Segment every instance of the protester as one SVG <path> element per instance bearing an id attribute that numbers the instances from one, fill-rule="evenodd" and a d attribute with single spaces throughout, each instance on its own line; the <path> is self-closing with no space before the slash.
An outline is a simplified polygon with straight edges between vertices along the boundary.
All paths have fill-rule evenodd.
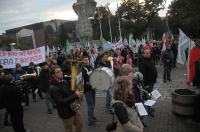
<path id="1" fill-rule="evenodd" d="M 14 131 L 17 132 L 30 132 L 30 130 L 26 130 L 24 129 L 23 118 L 23 108 L 21 104 L 23 97 L 20 91 L 16 86 L 13 81 L 14 81 L 14 79 L 12 75 L 10 74 L 6 75 L 5 74 L 4 81 L 4 85 L 2 87 L 2 95 L 3 103 L 5 107 L 10 114 L 10 117 Z"/>
<path id="2" fill-rule="evenodd" d="M 176 67 L 176 64 L 178 52 L 178 47 L 176 42 L 172 42 L 171 49 L 173 53 L 174 57 L 173 62 L 173 67 Z"/>
<path id="3" fill-rule="evenodd" d="M 111 100 L 112 102 L 112 90 L 111 86 L 108 88 L 104 88 L 107 89 L 106 92 L 106 108 L 108 113 L 112 113 L 113 112 L 112 109 Z M 101 60 L 99 64 L 99 67 L 106 67 L 111 68 L 111 64 L 109 60 L 108 62 L 108 57 L 106 53 L 103 53 L 101 56 Z"/>
<path id="4" fill-rule="evenodd" d="M 24 99 L 26 107 L 27 108 L 29 108 L 29 91 L 27 81 L 24 77 L 21 77 L 26 74 L 26 73 L 22 67 L 18 62 L 16 65 L 16 72 L 15 70 L 14 75 L 17 87 L 19 88 L 24 96 L 25 100 Z"/>
<path id="5" fill-rule="evenodd" d="M 90 84 L 89 80 L 89 76 L 92 71 L 92 65 L 91 67 L 90 62 L 88 56 L 83 56 L 83 58 L 84 66 L 81 68 L 83 80 L 84 80 L 84 90 L 86 101 L 88 108 L 88 125 L 91 126 L 95 124 L 96 118 L 94 114 L 95 104 L 95 88 Z"/>
<path id="6" fill-rule="evenodd" d="M 151 54 L 150 50 L 146 49 L 145 49 L 143 53 L 143 56 L 141 62 L 139 62 L 139 71 L 143 74 L 144 80 L 144 87 L 146 87 L 146 89 L 149 93 L 152 92 L 154 85 L 155 81 L 156 83 L 157 75 L 157 71 L 155 66 L 151 59 Z"/>
<path id="7" fill-rule="evenodd" d="M 43 98 L 43 96 L 39 87 L 38 86 L 38 82 L 39 84 L 38 80 L 38 76 L 36 71 L 35 66 L 33 62 L 31 62 L 30 61 L 29 66 L 27 70 L 28 75 L 29 74 L 33 74 L 31 75 L 27 78 L 29 88 L 32 89 L 32 97 L 34 102 L 36 102 L 36 93 L 38 93 L 38 94 L 42 100 Z"/>
<path id="8" fill-rule="evenodd" d="M 81 120 L 81 116 L 79 112 L 79 111 L 74 112 L 71 108 L 70 105 L 72 103 L 83 96 L 83 93 L 78 90 L 74 91 L 76 92 L 71 91 L 71 89 L 69 85 L 66 81 L 63 80 L 63 74 L 61 69 L 59 66 L 55 66 L 54 68 L 53 66 L 50 73 L 52 77 L 52 81 L 50 85 L 50 94 L 54 101 L 55 101 L 58 114 L 62 121 L 64 126 L 65 132 L 81 132 L 82 127 L 83 129 L 83 124 Z M 74 125 L 75 129 L 74 131 L 73 127 Z"/>
<path id="9" fill-rule="evenodd" d="M 50 76 L 48 64 L 45 62 L 44 61 L 42 68 L 42 69 L 39 76 L 39 85 L 42 92 L 45 93 L 46 98 L 46 102 L 48 114 L 52 114 L 53 108 L 53 102 L 50 96 L 49 91 L 49 86 Z"/>
<path id="10" fill-rule="evenodd" d="M 113 100 L 114 98 L 113 104 L 114 112 L 116 116 L 119 121 L 117 125 L 116 132 L 143 132 L 143 126 L 138 116 L 138 113 L 134 104 L 135 104 L 134 98 L 132 92 L 132 83 L 131 79 L 127 76 L 120 76 L 122 77 L 118 77 L 115 81 L 113 89 L 114 89 Z"/>
<path id="11" fill-rule="evenodd" d="M 127 54 L 126 59 L 126 64 L 128 64 L 132 66 L 133 65 L 133 61 L 131 55 L 129 54 Z"/>
<path id="12" fill-rule="evenodd" d="M 189 64 L 189 76 L 187 82 L 188 85 L 191 86 L 193 85 L 198 87 L 199 89 L 200 87 L 200 39 L 196 39 L 195 42 L 195 47 L 194 47 L 191 49 L 189 59 L 190 59 Z"/>
<path id="13" fill-rule="evenodd" d="M 172 51 L 171 50 L 171 46 L 172 45 L 168 44 L 166 45 L 166 49 L 163 53 L 162 58 L 164 66 L 163 81 L 164 82 L 166 82 L 166 80 L 171 81 L 171 77 L 170 72 L 171 74 L 171 69 L 174 63 L 174 56 Z"/>

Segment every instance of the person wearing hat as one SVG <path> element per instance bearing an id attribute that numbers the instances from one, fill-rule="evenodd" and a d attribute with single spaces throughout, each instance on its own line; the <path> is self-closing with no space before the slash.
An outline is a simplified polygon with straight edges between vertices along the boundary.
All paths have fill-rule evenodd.
<path id="1" fill-rule="evenodd" d="M 22 94 L 24 95 L 25 101 L 24 99 L 26 107 L 29 107 L 29 93 L 28 89 L 27 82 L 22 76 L 23 75 L 27 74 L 26 73 L 23 69 L 21 65 L 22 64 L 17 63 L 16 66 L 16 67 L 15 71 L 13 75 L 14 75 L 15 81 L 17 85 L 18 88 L 19 86 L 19 88 L 22 92 Z"/>

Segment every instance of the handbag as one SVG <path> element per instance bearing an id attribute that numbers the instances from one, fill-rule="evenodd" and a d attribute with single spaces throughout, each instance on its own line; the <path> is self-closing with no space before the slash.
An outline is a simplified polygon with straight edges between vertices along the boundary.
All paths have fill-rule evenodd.
<path id="1" fill-rule="evenodd" d="M 114 112 L 111 114 L 113 114 L 112 121 L 112 123 L 109 123 L 106 127 L 106 131 L 109 132 L 116 130 L 117 126 L 117 121 L 115 121 L 114 116 Z"/>

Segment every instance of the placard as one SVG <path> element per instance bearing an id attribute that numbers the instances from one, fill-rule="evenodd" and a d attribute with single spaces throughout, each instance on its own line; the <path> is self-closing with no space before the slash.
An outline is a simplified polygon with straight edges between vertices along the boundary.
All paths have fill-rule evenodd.
<path id="1" fill-rule="evenodd" d="M 21 66 L 28 66 L 30 62 L 33 62 L 35 64 L 43 63 L 45 60 L 45 48 L 44 46 L 42 47 L 28 50 L 18 51 L 0 51 L 0 65 L 2 65 L 4 69 L 15 68 L 15 67 L 17 63 L 21 64 Z"/>

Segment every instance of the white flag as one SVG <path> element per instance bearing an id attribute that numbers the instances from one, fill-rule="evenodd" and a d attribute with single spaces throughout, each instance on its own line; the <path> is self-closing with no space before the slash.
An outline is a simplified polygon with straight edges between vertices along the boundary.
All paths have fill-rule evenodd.
<path id="1" fill-rule="evenodd" d="M 189 52 L 190 38 L 185 35 L 181 29 L 179 29 L 179 38 L 178 53 L 177 62 L 181 64 L 185 64 L 186 62 L 186 52 L 185 52 L 188 48 L 188 52 Z"/>
<path id="2" fill-rule="evenodd" d="M 129 44 L 126 38 L 124 40 L 124 45 L 126 46 L 130 45 Z"/>
<path id="3" fill-rule="evenodd" d="M 46 47 L 46 55 L 49 56 L 50 50 L 48 44 Z"/>

